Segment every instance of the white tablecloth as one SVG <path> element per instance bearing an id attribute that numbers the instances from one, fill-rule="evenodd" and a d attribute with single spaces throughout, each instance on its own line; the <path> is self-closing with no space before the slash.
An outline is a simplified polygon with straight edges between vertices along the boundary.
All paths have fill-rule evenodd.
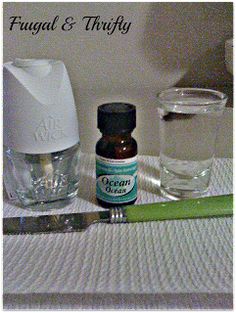
<path id="1" fill-rule="evenodd" d="M 232 308 L 232 218 L 212 218 L 210 219 L 184 220 L 113 225 L 103 224 L 92 225 L 84 233 L 50 234 L 44 235 L 4 236 L 4 309 L 133 309 Z M 60 213 L 100 210 L 95 198 L 95 164 L 93 155 L 83 155 L 81 162 L 81 177 L 78 197 L 70 204 L 61 209 Z M 139 190 L 137 203 L 145 203 L 167 201 L 158 194 L 158 157 L 140 156 L 139 161 Z M 216 159 L 214 162 L 211 187 L 207 195 L 227 194 L 232 192 L 232 159 Z M 7 200 L 4 204 L 4 216 L 11 216 L 47 214 L 50 212 L 35 212 L 24 210 L 12 205 Z M 52 209 L 51 214 L 59 211 Z"/>

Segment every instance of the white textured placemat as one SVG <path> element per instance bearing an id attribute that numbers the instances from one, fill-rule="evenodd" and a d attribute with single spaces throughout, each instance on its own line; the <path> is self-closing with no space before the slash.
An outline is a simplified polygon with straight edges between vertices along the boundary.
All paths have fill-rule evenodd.
<path id="1" fill-rule="evenodd" d="M 124 294 L 128 295 L 133 294 L 199 294 L 232 294 L 232 218 L 214 218 L 208 219 L 169 221 L 114 225 L 99 224 L 91 226 L 83 233 L 54 234 L 31 236 L 4 236 L 4 294 L 14 294 L 68 294 Z M 100 210 L 96 203 L 95 196 L 95 169 L 94 156 L 87 155 L 82 157 L 81 166 L 81 176 L 79 196 L 72 204 L 60 210 L 60 212 L 74 212 L 96 210 Z M 145 203 L 166 200 L 158 195 L 157 181 L 159 164 L 157 157 L 139 157 L 139 186 L 138 203 Z M 214 162 L 211 187 L 208 194 L 212 195 L 232 193 L 232 159 L 216 159 Z M 15 207 L 6 202 L 4 206 L 4 216 L 32 215 L 32 212 Z M 53 209 L 51 213 L 59 212 Z M 42 212 L 37 212 L 33 214 L 42 214 Z"/>

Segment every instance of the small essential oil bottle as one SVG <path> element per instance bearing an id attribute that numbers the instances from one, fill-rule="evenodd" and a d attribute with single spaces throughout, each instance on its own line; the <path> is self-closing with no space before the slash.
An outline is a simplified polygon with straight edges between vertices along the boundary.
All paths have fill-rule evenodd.
<path id="1" fill-rule="evenodd" d="M 98 202 L 105 207 L 132 204 L 137 200 L 137 144 L 136 139 L 132 138 L 131 133 L 136 126 L 136 110 L 135 105 L 123 103 L 107 103 L 98 107 L 98 127 L 102 134 L 102 138 L 96 143 L 96 194 Z"/>

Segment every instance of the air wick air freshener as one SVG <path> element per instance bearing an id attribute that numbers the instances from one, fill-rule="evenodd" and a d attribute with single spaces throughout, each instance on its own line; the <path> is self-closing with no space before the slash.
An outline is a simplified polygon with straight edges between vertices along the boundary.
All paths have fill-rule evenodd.
<path id="1" fill-rule="evenodd" d="M 77 192 L 79 176 L 78 163 L 79 136 L 77 115 L 72 90 L 68 74 L 63 62 L 54 60 L 17 59 L 13 62 L 5 63 L 3 71 L 4 99 L 4 182 L 9 198 L 21 202 L 24 206 L 39 203 L 45 203 L 61 199 L 72 198 Z"/>
<path id="2" fill-rule="evenodd" d="M 131 133 L 136 126 L 136 110 L 135 105 L 123 103 L 107 103 L 98 107 L 98 127 L 102 134 L 102 138 L 96 143 L 96 194 L 98 202 L 105 207 L 134 203 L 137 197 L 137 144 L 134 138 L 132 138 Z"/>

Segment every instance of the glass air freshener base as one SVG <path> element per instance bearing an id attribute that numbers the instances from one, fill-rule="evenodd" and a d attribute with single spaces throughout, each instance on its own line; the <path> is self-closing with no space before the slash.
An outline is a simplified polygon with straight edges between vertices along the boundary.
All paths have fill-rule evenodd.
<path id="1" fill-rule="evenodd" d="M 22 204 L 26 206 L 38 203 L 47 203 L 53 201 L 69 198 L 73 198 L 77 193 L 79 178 L 79 172 L 78 168 L 79 164 L 79 145 L 76 145 L 71 148 L 61 151 L 48 154 L 25 154 L 16 152 L 9 148 L 4 147 L 4 177 L 6 190 L 11 200 L 15 200 L 19 199 Z"/>
<path id="2" fill-rule="evenodd" d="M 71 199 L 77 194 L 79 178 L 79 142 L 78 123 L 74 100 L 69 78 L 65 66 L 61 61 L 47 60 L 24 60 L 18 59 L 13 63 L 11 62 L 4 64 L 4 160 L 4 182 L 7 193 L 10 199 L 25 206 L 54 202 L 58 200 Z"/>

